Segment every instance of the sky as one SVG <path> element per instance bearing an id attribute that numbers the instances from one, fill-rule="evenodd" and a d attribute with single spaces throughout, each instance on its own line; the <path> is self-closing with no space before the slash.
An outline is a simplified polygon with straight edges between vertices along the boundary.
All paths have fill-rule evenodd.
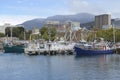
<path id="1" fill-rule="evenodd" d="M 89 13 L 97 15 L 102 14 L 111 14 L 112 18 L 120 18 L 120 9 L 119 11 L 120 5 L 120 0 L 0 0 L 0 25 L 3 25 L 5 23 L 9 23 L 13 25 L 19 24 L 24 22 L 25 21 L 37 18 L 46 18 L 50 16 L 59 15 L 67 15 L 81 13 Z"/>

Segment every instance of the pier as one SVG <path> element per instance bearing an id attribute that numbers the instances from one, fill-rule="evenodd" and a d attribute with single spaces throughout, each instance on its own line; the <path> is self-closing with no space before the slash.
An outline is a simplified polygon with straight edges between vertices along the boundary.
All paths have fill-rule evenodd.
<path id="1" fill-rule="evenodd" d="M 73 55 L 74 51 L 72 50 L 38 50 L 40 49 L 36 50 L 37 49 L 32 49 L 30 50 L 25 50 L 25 54 L 32 55 Z"/>
<path id="2" fill-rule="evenodd" d="M 68 44 L 54 43 L 46 43 L 42 44 L 36 43 L 32 43 L 28 44 L 27 48 L 24 49 L 24 53 L 30 55 L 72 55 L 74 51 L 73 46 L 74 48 L 74 44 L 70 43 L 72 44 Z"/>

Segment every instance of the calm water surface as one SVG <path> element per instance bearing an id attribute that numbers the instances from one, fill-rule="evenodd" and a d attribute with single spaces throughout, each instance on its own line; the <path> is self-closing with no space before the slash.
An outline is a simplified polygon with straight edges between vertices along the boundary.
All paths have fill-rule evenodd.
<path id="1" fill-rule="evenodd" d="M 120 80 L 120 55 L 105 55 L 89 57 L 75 57 L 74 55 L 70 56 L 66 55 L 62 56 L 40 56 L 42 55 L 34 56 L 29 56 L 22 54 L 0 54 L 0 80 Z"/>

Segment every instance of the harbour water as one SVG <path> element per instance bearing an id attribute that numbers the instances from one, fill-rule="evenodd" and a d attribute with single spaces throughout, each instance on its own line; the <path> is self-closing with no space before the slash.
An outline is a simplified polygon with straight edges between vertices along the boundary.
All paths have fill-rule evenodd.
<path id="1" fill-rule="evenodd" d="M 75 57 L 75 55 L 65 55 L 47 56 L 38 55 L 36 56 L 30 56 L 22 54 L 2 54 L 1 52 L 0 57 L 0 80 L 120 80 L 120 55 L 115 54 L 111 55 L 106 55 L 83 57 Z"/>

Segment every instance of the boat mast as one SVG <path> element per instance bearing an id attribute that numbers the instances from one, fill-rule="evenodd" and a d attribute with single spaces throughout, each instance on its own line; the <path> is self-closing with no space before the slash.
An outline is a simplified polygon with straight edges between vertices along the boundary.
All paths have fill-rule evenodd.
<path id="1" fill-rule="evenodd" d="M 26 40 L 25 28 L 23 25 L 24 31 L 24 40 Z"/>
<path id="2" fill-rule="evenodd" d="M 113 23 L 113 36 L 114 48 L 116 51 L 115 40 L 115 27 Z"/>
<path id="3" fill-rule="evenodd" d="M 113 39 L 115 45 L 115 29 L 113 24 Z"/>
<path id="4" fill-rule="evenodd" d="M 49 21 L 48 26 L 48 30 L 49 42 L 52 40 L 50 39 L 51 37 L 50 38 L 51 34 L 50 27 L 51 27 L 51 23 Z"/>
<path id="5" fill-rule="evenodd" d="M 11 42 L 12 40 L 12 25 L 10 29 L 11 31 Z"/>
<path id="6" fill-rule="evenodd" d="M 72 42 L 72 37 L 71 39 L 72 33 L 72 23 L 71 21 L 70 28 L 70 42 Z"/>

